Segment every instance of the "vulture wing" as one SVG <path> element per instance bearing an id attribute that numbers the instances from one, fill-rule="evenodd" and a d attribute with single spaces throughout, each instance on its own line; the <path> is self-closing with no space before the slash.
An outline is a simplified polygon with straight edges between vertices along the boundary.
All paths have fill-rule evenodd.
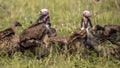
<path id="1" fill-rule="evenodd" d="M 0 32 L 0 40 L 4 38 L 15 34 L 15 33 L 11 28 L 7 28 L 9 29 L 6 29 Z"/>
<path id="2" fill-rule="evenodd" d="M 46 27 L 44 23 L 38 23 L 31 25 L 31 26 L 24 30 L 23 31 L 20 35 L 20 41 L 23 41 L 33 39 L 40 39 L 41 38 L 43 34 L 46 29 Z"/>

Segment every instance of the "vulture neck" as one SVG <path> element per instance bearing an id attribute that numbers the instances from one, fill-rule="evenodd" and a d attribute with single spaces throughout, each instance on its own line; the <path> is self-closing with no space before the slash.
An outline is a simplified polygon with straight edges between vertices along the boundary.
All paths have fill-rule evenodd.
<path id="1" fill-rule="evenodd" d="M 10 27 L 15 33 L 16 29 L 15 25 L 11 24 Z"/>
<path id="2" fill-rule="evenodd" d="M 84 22 L 87 22 L 85 23 L 89 22 L 89 17 L 83 17 Z"/>

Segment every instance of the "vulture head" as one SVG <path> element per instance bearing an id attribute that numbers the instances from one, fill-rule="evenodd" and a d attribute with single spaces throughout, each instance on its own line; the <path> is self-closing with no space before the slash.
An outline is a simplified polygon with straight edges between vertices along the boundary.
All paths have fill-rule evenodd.
<path id="1" fill-rule="evenodd" d="M 17 21 L 13 21 L 10 25 L 10 27 L 15 33 L 15 28 L 19 26 L 22 27 L 22 24 L 21 23 Z"/>
<path id="2" fill-rule="evenodd" d="M 15 21 L 13 21 L 10 26 L 12 27 L 23 26 L 19 23 L 21 22 Z"/>
<path id="3" fill-rule="evenodd" d="M 18 26 L 22 26 L 19 22 L 15 21 L 14 23 L 15 27 Z"/>

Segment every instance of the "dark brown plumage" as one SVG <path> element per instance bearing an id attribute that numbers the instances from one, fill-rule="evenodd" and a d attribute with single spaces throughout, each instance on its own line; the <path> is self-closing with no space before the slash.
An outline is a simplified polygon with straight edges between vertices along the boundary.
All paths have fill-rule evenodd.
<path id="1" fill-rule="evenodd" d="M 27 40 L 34 39 L 42 39 L 42 36 L 43 34 L 46 30 L 45 24 L 43 23 L 36 23 L 34 24 L 22 31 L 22 33 L 20 35 L 20 42 Z"/>
<path id="2" fill-rule="evenodd" d="M 23 41 L 23 43 L 27 40 L 32 40 L 30 39 L 38 40 L 42 40 L 43 42 L 44 38 L 44 37 L 47 33 L 49 37 L 54 36 L 56 36 L 56 30 L 54 28 L 50 28 L 50 29 L 49 31 L 46 27 L 46 24 L 41 22 L 42 23 L 35 23 L 37 22 L 34 23 L 30 26 L 24 30 L 22 32 L 20 35 L 20 43 L 22 43 Z M 24 46 L 26 45 L 21 45 Z"/>
<path id="3" fill-rule="evenodd" d="M 84 30 L 76 29 L 75 31 L 70 37 L 68 41 L 68 45 L 67 45 L 69 50 L 71 54 L 73 54 L 80 50 L 80 48 L 84 48 L 81 46 L 85 46 L 85 42 L 86 40 L 87 34 L 86 30 Z"/>
<path id="4" fill-rule="evenodd" d="M 47 29 L 45 24 L 43 23 L 35 23 L 33 24 L 24 30 L 23 31 L 20 35 L 20 39 L 19 46 L 20 44 L 20 49 L 23 53 L 25 50 L 29 50 L 34 54 L 36 53 L 34 52 L 39 53 L 39 51 L 36 52 L 36 49 L 41 51 L 42 53 L 41 48 L 44 50 L 44 49 L 48 49 L 45 45 L 45 41 L 43 41 L 48 39 L 48 38 L 56 35 L 55 32 L 56 34 L 56 30 L 52 28 L 53 29 L 49 30 Z M 47 38 L 45 37 L 48 36 Z M 32 48 L 32 52 L 31 50 Z"/>
<path id="5" fill-rule="evenodd" d="M 17 45 L 16 46 L 18 38 L 15 34 L 15 28 L 18 26 L 22 26 L 19 22 L 15 21 L 12 23 L 11 23 L 10 27 L 2 31 L 0 31 L 0 51 L 4 51 L 10 53 L 16 49 L 16 48 L 20 46 Z"/>
<path id="6" fill-rule="evenodd" d="M 71 53 L 76 52 L 77 52 L 77 49 L 79 49 L 81 45 L 81 41 L 85 39 L 86 37 L 86 30 L 82 30 L 78 29 L 70 36 L 61 35 L 59 36 L 49 38 L 48 42 L 49 41 L 50 42 L 57 43 L 58 46 L 63 54 L 65 54 L 67 51 L 68 50 L 71 52 L 69 53 L 73 52 Z M 78 44 L 79 41 L 80 44 Z"/>
<path id="7" fill-rule="evenodd" d="M 64 35 L 60 35 L 58 36 L 49 38 L 48 41 L 48 42 L 52 43 L 50 42 L 54 43 L 58 43 L 57 44 L 60 49 L 67 49 L 63 47 L 67 46 L 68 42 L 68 40 L 69 36 Z"/>
<path id="8" fill-rule="evenodd" d="M 120 33 L 120 26 L 118 25 L 106 25 L 103 27 L 99 25 L 95 25 L 94 27 L 93 25 L 93 30 L 96 31 L 102 30 L 103 31 L 103 35 L 109 37 L 112 35 L 118 33 L 116 32 Z"/>
<path id="9" fill-rule="evenodd" d="M 95 25 L 91 28 L 95 31 L 99 31 L 100 30 L 104 31 L 104 27 L 103 27 L 99 25 Z"/>
<path id="10" fill-rule="evenodd" d="M 10 24 L 10 27 L 2 31 L 0 31 L 0 40 L 7 36 L 10 36 L 15 35 L 15 27 L 18 26 L 22 26 L 19 22 L 15 21 L 14 22 Z"/>
<path id="11" fill-rule="evenodd" d="M 92 45 L 97 53 L 99 57 L 100 56 L 104 56 L 109 57 L 120 58 L 120 47 L 119 46 L 120 44 L 117 43 L 120 42 L 120 37 L 118 36 L 120 36 L 120 35 L 116 35 L 118 33 L 120 33 L 120 26 L 116 25 L 106 25 L 103 27 L 99 25 L 97 25 L 93 26 L 93 28 L 89 31 L 94 32 L 95 30 L 95 34 L 96 34 L 94 38 L 93 36 L 93 41 L 95 38 L 99 38 L 95 40 L 97 41 L 94 41 L 94 43 L 97 43 Z M 113 44 L 106 44 L 106 40 L 107 42 L 109 41 Z M 98 32 L 101 31 L 99 34 L 99 36 L 97 32 Z M 119 40 L 118 41 L 115 39 L 118 39 L 119 38 Z M 106 54 L 106 55 L 103 53 L 104 51 Z M 106 52 L 104 50 L 105 48 Z"/>
<path id="12" fill-rule="evenodd" d="M 115 44 L 120 45 L 120 26 L 118 25 L 106 25 L 104 26 L 104 30 L 103 34 L 107 39 L 108 40 L 112 43 Z"/>
<path id="13" fill-rule="evenodd" d="M 51 37 L 48 39 L 49 45 L 47 46 L 51 46 L 50 45 L 54 48 L 53 49 L 55 53 L 56 51 L 62 53 L 64 58 L 66 58 L 68 47 L 67 47 L 69 36 L 65 35 L 58 35 L 60 36 Z"/>
<path id="14" fill-rule="evenodd" d="M 118 32 L 120 33 L 120 26 L 118 25 L 105 25 L 104 28 L 104 34 L 105 36 L 109 36 Z"/>

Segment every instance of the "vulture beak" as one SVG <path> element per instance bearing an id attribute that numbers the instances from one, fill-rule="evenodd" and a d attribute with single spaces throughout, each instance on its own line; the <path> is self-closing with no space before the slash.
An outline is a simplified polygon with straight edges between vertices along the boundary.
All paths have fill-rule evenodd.
<path id="1" fill-rule="evenodd" d="M 18 26 L 22 28 L 23 30 L 22 24 L 18 22 L 17 23 L 16 21 L 15 26 Z"/>
<path id="2" fill-rule="evenodd" d="M 15 22 L 15 26 L 19 26 L 22 27 L 22 24 L 18 22 Z"/>
<path id="3" fill-rule="evenodd" d="M 20 24 L 16 25 L 22 27 L 22 24 L 18 23 Z"/>

